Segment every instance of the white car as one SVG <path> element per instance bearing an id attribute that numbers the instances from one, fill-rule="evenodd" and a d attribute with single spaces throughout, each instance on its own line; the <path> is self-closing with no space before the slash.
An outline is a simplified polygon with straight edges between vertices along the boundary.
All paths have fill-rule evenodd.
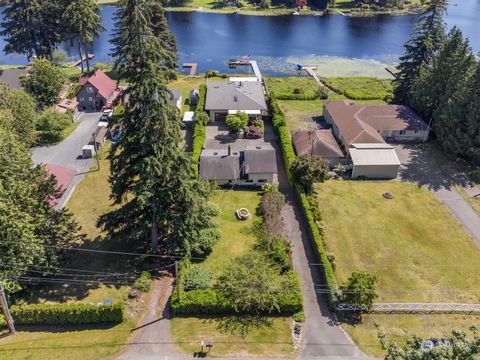
<path id="1" fill-rule="evenodd" d="M 109 117 L 113 116 L 114 111 L 112 110 L 114 109 L 107 109 L 103 111 L 103 114 L 107 115 Z"/>

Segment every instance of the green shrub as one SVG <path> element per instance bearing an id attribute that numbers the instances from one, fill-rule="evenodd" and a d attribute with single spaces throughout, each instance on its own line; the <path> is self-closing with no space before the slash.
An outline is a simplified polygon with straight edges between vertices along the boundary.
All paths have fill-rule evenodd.
<path id="1" fill-rule="evenodd" d="M 272 93 L 271 92 L 269 100 L 270 104 L 270 110 L 272 114 L 273 122 L 274 127 L 277 129 L 282 126 L 286 126 L 286 122 L 284 114 L 279 105 L 274 94 Z"/>
<path id="2" fill-rule="evenodd" d="M 198 266 L 192 266 L 183 276 L 182 282 L 182 286 L 186 291 L 193 290 L 204 290 L 209 288 L 211 283 L 213 279 L 213 274 L 205 268 Z"/>
<path id="3" fill-rule="evenodd" d="M 175 315 L 193 315 L 197 316 L 202 314 L 209 315 L 225 315 L 234 313 L 233 305 L 227 301 L 224 295 L 219 291 L 208 289 L 204 290 L 194 290 L 186 292 L 181 291 L 179 300 L 176 296 L 172 296 L 171 303 L 172 309 Z"/>
<path id="4" fill-rule="evenodd" d="M 304 311 L 301 311 L 296 313 L 292 316 L 294 321 L 301 323 L 305 322 L 306 318 Z"/>
<path id="5" fill-rule="evenodd" d="M 60 304 L 52 305 L 42 304 L 15 306 L 11 306 L 11 314 L 16 324 L 21 325 L 54 325 L 108 323 L 113 323 L 122 322 L 124 318 L 123 313 L 124 305 L 120 303 L 109 305 L 103 305 L 99 306 L 90 304 Z"/>
<path id="6" fill-rule="evenodd" d="M 220 232 L 218 228 L 213 226 L 201 230 L 198 237 L 195 242 L 192 246 L 192 254 L 196 256 L 207 255 L 211 253 L 213 246 L 217 243 L 220 238 Z"/>
<path id="7" fill-rule="evenodd" d="M 226 118 L 226 124 L 230 131 L 235 132 L 235 133 L 247 127 L 248 125 L 248 116 L 246 113 L 242 112 L 238 112 L 237 114 L 233 115 L 228 115 Z"/>
<path id="8" fill-rule="evenodd" d="M 192 157 L 195 170 L 197 175 L 198 175 L 198 167 L 201 154 L 206 138 L 206 126 L 196 122 L 194 127 L 193 142 Z"/>
<path id="9" fill-rule="evenodd" d="M 292 143 L 291 139 L 291 135 L 290 131 L 287 126 L 280 126 L 277 130 L 279 136 L 282 153 L 283 158 L 286 171 L 289 180 L 292 184 L 292 175 L 290 169 L 293 162 L 295 161 L 296 157 Z"/>
<path id="10" fill-rule="evenodd" d="M 135 282 L 132 287 L 132 288 L 142 292 L 146 292 L 150 291 L 152 279 L 151 273 L 146 271 L 143 271 L 140 276 Z"/>
<path id="11" fill-rule="evenodd" d="M 70 100 L 74 99 L 78 93 L 81 89 L 81 85 L 78 83 L 77 83 L 73 86 L 72 87 L 67 95 L 67 98 Z"/>
<path id="12" fill-rule="evenodd" d="M 207 78 L 216 77 L 218 77 L 219 76 L 219 72 L 214 70 L 207 70 L 206 75 Z"/>
<path id="13" fill-rule="evenodd" d="M 327 99 L 329 95 L 329 94 L 328 90 L 324 87 L 319 86 L 315 93 L 316 98 L 323 99 Z"/>
<path id="14" fill-rule="evenodd" d="M 470 179 L 474 182 L 480 184 L 480 167 L 475 168 L 477 169 L 472 170 L 469 174 Z"/>
<path id="15" fill-rule="evenodd" d="M 203 112 L 199 112 L 195 117 L 195 122 L 200 124 L 204 126 L 206 126 L 210 120 L 210 117 L 206 112 L 202 111 Z"/>
<path id="16" fill-rule="evenodd" d="M 72 119 L 71 115 L 59 113 L 51 109 L 46 109 L 40 116 L 37 120 L 35 125 L 38 132 L 38 139 L 40 143 L 53 143 L 61 140 L 61 136 L 64 129 L 65 129 L 72 123 Z"/>
<path id="17" fill-rule="evenodd" d="M 204 111 L 205 104 L 206 100 L 206 93 L 207 89 L 206 85 L 200 85 L 199 88 L 199 97 L 196 108 L 196 115 Z"/>

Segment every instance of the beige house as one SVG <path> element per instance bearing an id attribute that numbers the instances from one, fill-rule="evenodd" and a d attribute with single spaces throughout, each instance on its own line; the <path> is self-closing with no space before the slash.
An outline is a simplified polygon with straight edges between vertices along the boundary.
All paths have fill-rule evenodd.
<path id="1" fill-rule="evenodd" d="M 314 131 L 304 130 L 292 131 L 292 141 L 297 155 L 303 155 L 308 154 L 320 156 L 328 162 L 330 168 L 333 168 L 345 160 L 345 156 L 334 137 L 331 130 L 327 129 L 315 130 Z"/>

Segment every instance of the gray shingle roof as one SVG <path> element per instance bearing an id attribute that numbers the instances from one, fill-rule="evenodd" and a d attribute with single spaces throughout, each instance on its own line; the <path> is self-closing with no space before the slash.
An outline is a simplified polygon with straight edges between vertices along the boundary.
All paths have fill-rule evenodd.
<path id="1" fill-rule="evenodd" d="M 245 174 L 258 174 L 273 173 L 277 173 L 277 168 L 276 157 L 274 148 L 270 145 L 263 145 L 259 146 L 246 146 L 244 152 L 244 158 Z"/>
<path id="2" fill-rule="evenodd" d="M 240 154 L 233 152 L 230 156 L 227 149 L 215 150 L 206 149 L 202 151 L 200 159 L 200 177 L 205 180 L 235 180 L 240 178 Z"/>
<path id="3" fill-rule="evenodd" d="M 259 82 L 212 82 L 208 84 L 205 109 L 208 110 L 267 110 L 266 102 L 262 84 Z"/>
<path id="4" fill-rule="evenodd" d="M 3 70 L 0 70 L 0 82 L 2 83 L 6 83 L 9 87 L 11 89 L 19 89 L 21 88 L 20 77 L 28 73 L 28 69 L 7 69 Z"/>

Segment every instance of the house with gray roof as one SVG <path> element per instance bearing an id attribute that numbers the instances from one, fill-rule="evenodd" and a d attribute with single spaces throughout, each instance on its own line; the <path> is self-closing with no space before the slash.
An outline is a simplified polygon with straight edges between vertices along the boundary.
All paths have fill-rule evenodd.
<path id="1" fill-rule="evenodd" d="M 219 121 L 224 120 L 227 115 L 239 112 L 244 112 L 251 116 L 259 116 L 268 115 L 268 110 L 265 98 L 265 94 L 263 86 L 260 81 L 232 81 L 228 82 L 212 82 L 207 85 L 207 89 L 205 109 L 210 115 L 211 121 Z"/>
<path id="2" fill-rule="evenodd" d="M 28 69 L 24 68 L 25 69 L 7 69 L 1 70 L 0 68 L 0 83 L 4 83 L 7 84 L 8 88 L 12 90 L 16 89 L 20 89 L 22 87 L 21 84 L 20 80 L 22 76 L 24 76 L 28 74 Z"/>
<path id="3" fill-rule="evenodd" d="M 204 149 L 201 154 L 199 171 L 200 177 L 204 180 L 214 180 L 219 185 L 238 185 L 261 186 L 266 183 L 274 183 L 278 182 L 277 172 L 276 154 L 274 148 L 269 144 L 264 144 L 257 146 L 245 146 L 244 150 L 240 151 L 232 151 L 230 147 L 218 150 L 210 149 Z"/>

